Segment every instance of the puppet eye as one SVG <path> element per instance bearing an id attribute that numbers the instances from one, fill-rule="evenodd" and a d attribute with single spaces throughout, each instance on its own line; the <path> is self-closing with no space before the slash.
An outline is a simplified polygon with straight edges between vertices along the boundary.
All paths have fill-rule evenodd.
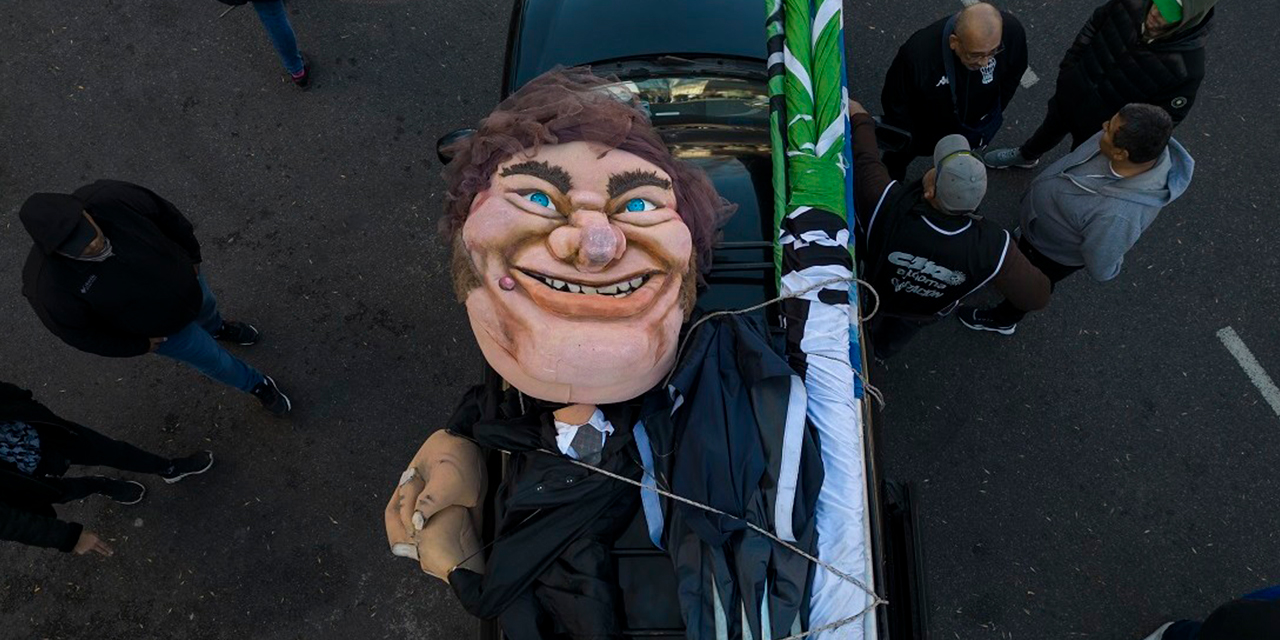
<path id="1" fill-rule="evenodd" d="M 625 210 L 628 212 L 637 212 L 652 211 L 658 208 L 654 203 L 647 199 L 643 198 L 632 198 L 625 203 Z"/>
<path id="2" fill-rule="evenodd" d="M 533 191 L 523 195 L 523 197 L 536 204 L 543 207 L 550 208 L 551 206 L 551 200 L 548 194 L 541 191 Z"/>

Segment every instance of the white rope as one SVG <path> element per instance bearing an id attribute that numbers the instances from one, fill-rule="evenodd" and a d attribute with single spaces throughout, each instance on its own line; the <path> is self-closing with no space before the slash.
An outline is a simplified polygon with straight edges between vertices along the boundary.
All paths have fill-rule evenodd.
<path id="1" fill-rule="evenodd" d="M 662 489 L 657 486 L 657 479 L 650 474 L 655 486 L 649 487 L 640 482 L 545 449 L 536 449 L 537 452 L 559 457 L 575 465 L 636 487 L 642 490 L 651 490 L 658 494 L 681 503 L 724 517 L 739 521 L 752 530 L 859 588 L 871 598 L 870 603 L 856 614 L 805 632 L 787 636 L 777 640 L 800 640 L 815 634 L 836 629 L 858 620 L 875 608 L 889 603 L 863 582 L 813 555 L 784 540 L 765 529 L 745 519 Z M 874 304 L 870 312 L 860 318 L 860 322 L 867 322 L 878 312 L 880 304 L 878 292 L 867 282 L 855 277 L 827 279 L 807 287 L 743 309 L 717 311 L 703 316 L 690 327 L 677 352 L 676 363 L 680 360 L 692 334 L 701 324 L 715 317 L 748 313 L 768 306 L 786 299 L 799 297 L 805 294 L 834 284 L 853 283 L 864 287 L 871 293 Z M 884 407 L 883 396 L 856 367 L 854 372 L 863 383 L 864 388 Z M 664 382 L 664 387 L 669 386 L 674 369 Z M 523 412 L 523 398 L 521 393 L 521 407 Z M 812 356 L 824 357 L 819 354 L 808 354 Z M 511 452 L 499 449 L 510 456 Z"/>
<path id="2" fill-rule="evenodd" d="M 874 303 L 869 313 L 860 317 L 859 322 L 864 323 L 874 317 L 879 310 L 880 304 L 879 294 L 870 283 L 856 277 L 839 277 L 822 281 L 800 290 L 785 294 L 755 305 L 741 309 L 716 311 L 704 316 L 691 325 L 678 349 L 675 362 L 679 362 L 694 331 L 703 323 L 712 318 L 729 315 L 737 315 L 752 312 L 787 299 L 796 298 L 808 293 L 834 284 L 847 283 L 855 283 L 868 291 Z M 872 384 L 859 368 L 851 368 L 863 384 L 864 388 L 879 404 L 882 409 L 886 406 L 882 392 Z M 663 386 L 668 387 L 675 372 L 674 367 L 664 381 Z M 812 356 L 823 357 L 819 354 L 806 354 Z"/>
<path id="3" fill-rule="evenodd" d="M 545 449 L 537 449 L 538 452 L 559 457 L 575 465 L 639 488 L 643 490 L 651 490 L 663 496 L 711 513 L 741 522 L 749 528 L 832 573 L 841 579 L 860 588 L 871 598 L 871 603 L 857 614 L 800 634 L 788 636 L 778 640 L 797 640 L 819 632 L 834 629 L 859 619 L 875 607 L 889 603 L 863 582 L 771 533 L 767 530 L 747 520 L 712 507 L 667 491 L 656 486 L 648 487 L 637 481 Z"/>

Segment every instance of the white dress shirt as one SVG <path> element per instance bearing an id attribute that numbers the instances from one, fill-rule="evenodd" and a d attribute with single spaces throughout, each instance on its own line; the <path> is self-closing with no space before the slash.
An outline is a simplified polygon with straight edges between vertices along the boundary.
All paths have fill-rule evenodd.
<path id="1" fill-rule="evenodd" d="M 598 407 L 585 424 L 581 425 L 572 425 L 558 420 L 554 420 L 555 427 L 557 432 L 556 443 L 559 450 L 564 454 L 574 459 L 578 459 L 578 455 L 572 451 L 570 446 L 579 429 L 589 425 L 600 433 L 602 447 L 608 436 L 614 432 L 614 428 Z"/>

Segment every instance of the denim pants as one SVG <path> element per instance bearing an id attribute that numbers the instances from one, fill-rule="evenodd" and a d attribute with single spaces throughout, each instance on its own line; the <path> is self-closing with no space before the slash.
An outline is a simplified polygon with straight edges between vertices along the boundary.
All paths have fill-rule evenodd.
<path id="1" fill-rule="evenodd" d="M 284 0 L 254 0 L 252 4 L 268 36 L 280 57 L 285 69 L 292 75 L 296 75 L 302 72 L 304 68 L 304 62 L 298 47 L 295 33 L 288 19 Z"/>
<path id="2" fill-rule="evenodd" d="M 208 377 L 243 391 L 248 392 L 264 380 L 263 374 L 230 354 L 218 344 L 212 336 L 222 325 L 222 319 L 217 310 L 216 301 L 203 275 L 199 275 L 198 279 L 203 295 L 202 307 L 196 320 L 169 337 L 156 348 L 155 353 L 189 364 Z"/>

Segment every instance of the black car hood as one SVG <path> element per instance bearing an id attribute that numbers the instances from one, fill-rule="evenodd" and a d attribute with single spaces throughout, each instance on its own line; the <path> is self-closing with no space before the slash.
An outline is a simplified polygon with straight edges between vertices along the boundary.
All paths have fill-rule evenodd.
<path id="1" fill-rule="evenodd" d="M 517 14 L 520 24 L 513 25 L 516 34 L 512 41 L 508 91 L 518 88 L 540 73 L 557 65 L 572 66 L 612 60 L 667 55 L 766 59 L 764 3 L 755 2 L 743 4 L 740 0 L 648 0 L 644 2 L 561 0 L 528 0 Z"/>

